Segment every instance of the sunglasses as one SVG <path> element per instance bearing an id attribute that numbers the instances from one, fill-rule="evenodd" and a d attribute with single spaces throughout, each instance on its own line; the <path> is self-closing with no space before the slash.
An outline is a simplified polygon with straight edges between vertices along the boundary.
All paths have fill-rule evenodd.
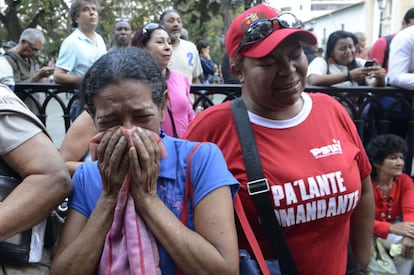
<path id="1" fill-rule="evenodd" d="M 234 56 L 237 57 L 241 49 L 246 46 L 254 44 L 263 40 L 276 30 L 283 28 L 290 28 L 299 29 L 303 27 L 303 23 L 293 14 L 288 12 L 284 12 L 276 17 L 269 19 L 259 19 L 250 24 L 249 28 L 247 30 L 244 34 L 237 48 Z M 279 27 L 274 27 L 274 20 L 278 23 Z"/>
<path id="2" fill-rule="evenodd" d="M 143 27 L 142 33 L 144 34 L 148 34 L 156 29 L 163 29 L 165 28 L 161 25 L 157 23 L 149 23 Z"/>
<path id="3" fill-rule="evenodd" d="M 115 23 L 122 22 L 129 22 L 129 19 L 127 18 L 116 18 L 115 21 Z"/>

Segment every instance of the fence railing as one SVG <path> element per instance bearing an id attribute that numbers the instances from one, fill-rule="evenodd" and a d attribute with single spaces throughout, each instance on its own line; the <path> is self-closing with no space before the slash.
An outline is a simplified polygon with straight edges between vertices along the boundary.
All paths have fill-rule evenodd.
<path id="1" fill-rule="evenodd" d="M 413 155 L 414 127 L 414 111 L 412 107 L 412 101 L 414 96 L 414 92 L 390 87 L 379 88 L 365 87 L 340 88 L 311 86 L 307 86 L 304 91 L 311 92 L 318 92 L 327 94 L 335 98 L 347 109 L 357 128 L 362 140 L 366 144 L 374 135 L 385 133 L 394 132 L 394 128 L 398 129 L 406 139 L 409 148 L 408 157 L 406 163 L 406 170 L 410 175 Z M 36 113 L 43 123 L 48 127 L 48 119 L 52 114 L 50 110 L 61 113 L 66 132 L 70 126 L 70 110 L 74 100 L 77 96 L 77 90 L 75 86 L 53 84 L 33 83 L 20 83 L 15 85 L 15 91 L 18 96 L 24 100 L 34 113 Z M 228 84 L 218 84 L 210 85 L 192 84 L 190 93 L 194 95 L 193 107 L 202 106 L 204 109 L 216 104 L 239 97 L 241 93 L 241 89 L 240 85 Z M 50 109 L 52 102 L 54 107 Z"/>

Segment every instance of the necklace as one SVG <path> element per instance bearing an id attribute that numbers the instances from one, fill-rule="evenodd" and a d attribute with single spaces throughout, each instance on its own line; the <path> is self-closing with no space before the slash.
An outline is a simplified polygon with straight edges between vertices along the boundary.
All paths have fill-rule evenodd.
<path id="1" fill-rule="evenodd" d="M 392 188 L 393 184 L 391 183 L 392 184 L 382 185 L 377 184 L 377 189 L 381 192 L 384 197 L 387 197 L 388 194 Z"/>

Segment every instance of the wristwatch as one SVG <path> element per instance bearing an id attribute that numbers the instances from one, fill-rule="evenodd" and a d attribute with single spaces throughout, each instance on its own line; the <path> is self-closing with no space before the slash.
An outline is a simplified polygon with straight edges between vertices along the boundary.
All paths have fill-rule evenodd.
<path id="1" fill-rule="evenodd" d="M 352 78 L 351 77 L 350 72 L 348 69 L 347 75 L 345 77 L 345 81 L 349 81 L 352 82 Z"/>

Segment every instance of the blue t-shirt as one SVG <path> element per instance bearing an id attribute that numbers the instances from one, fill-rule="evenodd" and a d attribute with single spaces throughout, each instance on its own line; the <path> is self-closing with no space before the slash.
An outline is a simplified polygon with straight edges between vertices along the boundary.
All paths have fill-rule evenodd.
<path id="1" fill-rule="evenodd" d="M 191 165 L 191 180 L 193 188 L 193 195 L 194 203 L 189 202 L 188 211 L 188 227 L 194 230 L 193 217 L 192 209 L 207 195 L 214 190 L 224 186 L 230 186 L 233 197 L 237 191 L 239 184 L 228 170 L 223 155 L 216 145 L 211 143 L 205 143 L 199 147 L 193 155 Z M 180 219 L 186 183 L 187 165 L 188 156 L 191 150 L 197 143 L 165 136 L 162 140 L 167 152 L 168 156 L 161 160 L 158 182 L 157 192 L 159 197 L 174 214 Z M 96 205 L 102 191 L 102 182 L 96 160 L 95 162 L 83 163 L 76 171 L 73 177 L 73 186 L 74 190 L 70 202 L 69 206 L 89 218 Z M 175 263 L 164 248 L 159 243 L 160 263 L 162 274 L 176 274 L 176 269 Z"/>

